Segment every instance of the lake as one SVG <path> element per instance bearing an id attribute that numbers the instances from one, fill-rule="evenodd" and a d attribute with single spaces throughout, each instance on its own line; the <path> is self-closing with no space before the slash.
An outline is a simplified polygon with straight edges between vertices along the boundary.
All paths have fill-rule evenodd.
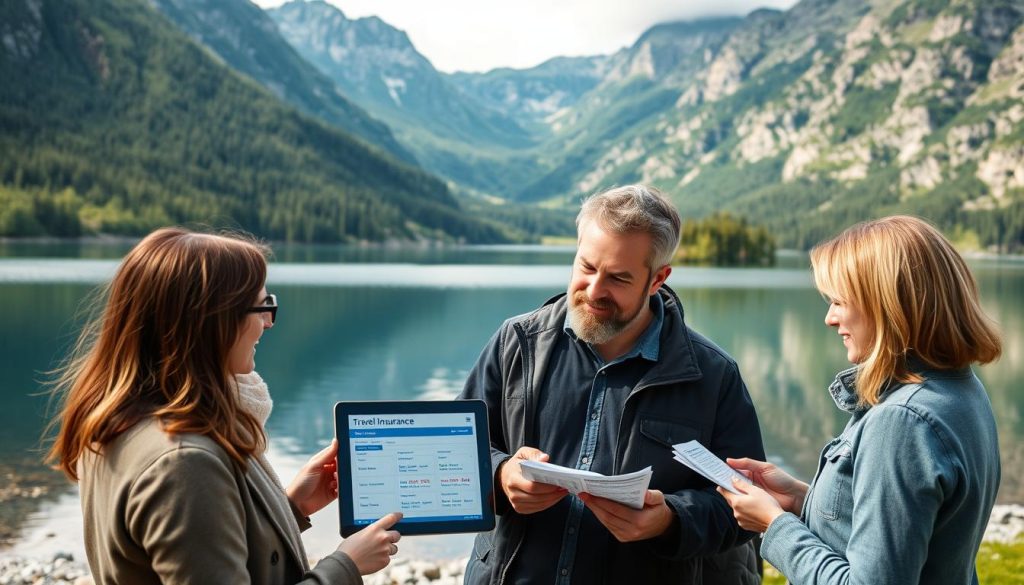
<path id="1" fill-rule="evenodd" d="M 517 246 L 401 249 L 348 247 L 284 246 L 276 248 L 267 283 L 281 304 L 276 325 L 264 335 L 257 349 L 257 369 L 269 384 L 275 405 L 267 427 L 271 438 L 270 458 L 286 482 L 307 457 L 327 443 L 333 435 L 332 406 L 338 400 L 454 397 L 484 344 L 506 317 L 528 311 L 566 288 L 573 248 Z M 66 549 L 84 559 L 76 488 L 39 465 L 39 438 L 44 426 L 48 399 L 42 382 L 74 340 L 86 307 L 84 300 L 114 272 L 125 244 L 0 244 L 0 471 L 4 477 L 0 499 L 8 553 L 40 555 Z M 825 390 L 837 371 L 848 366 L 840 337 L 822 323 L 827 306 L 813 287 L 805 255 L 789 255 L 771 269 L 676 268 L 668 281 L 682 298 L 689 324 L 718 343 L 737 360 L 758 411 L 768 457 L 809 480 L 821 445 L 841 430 L 845 420 Z M 977 369 L 990 393 L 999 426 L 1003 471 L 999 502 L 1024 502 L 1024 383 L 1024 261 L 1017 258 L 971 260 L 987 313 L 999 323 L 1004 333 L 1004 355 L 998 363 Z M 403 555 L 448 558 L 469 554 L 470 535 L 403 539 Z M 333 505 L 314 517 L 314 528 L 305 535 L 310 555 L 320 557 L 338 544 L 336 510 Z"/>

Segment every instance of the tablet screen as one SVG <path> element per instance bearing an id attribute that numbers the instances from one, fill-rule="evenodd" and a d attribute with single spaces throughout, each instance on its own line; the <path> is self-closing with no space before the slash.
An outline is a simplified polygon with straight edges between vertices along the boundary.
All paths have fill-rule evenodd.
<path id="1" fill-rule="evenodd" d="M 342 534 L 348 535 L 393 511 L 403 512 L 403 519 L 396 528 L 404 534 L 416 534 L 483 531 L 493 527 L 489 446 L 485 408 L 481 401 L 396 401 L 392 402 L 341 402 L 336 407 L 336 422 L 339 438 L 339 485 Z"/>

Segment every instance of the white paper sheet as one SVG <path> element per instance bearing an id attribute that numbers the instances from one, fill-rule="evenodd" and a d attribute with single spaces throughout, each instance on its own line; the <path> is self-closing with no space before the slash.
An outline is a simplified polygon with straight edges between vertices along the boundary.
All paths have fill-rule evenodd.
<path id="1" fill-rule="evenodd" d="M 744 476 L 730 467 L 696 440 L 686 442 L 673 445 L 674 458 L 681 463 L 692 469 L 710 481 L 735 494 L 740 494 L 732 484 L 732 478 L 738 478 L 747 483 L 751 483 Z"/>
<path id="2" fill-rule="evenodd" d="M 564 467 L 540 461 L 528 460 L 519 462 L 523 475 L 528 480 L 562 487 L 574 494 L 585 493 L 619 502 L 636 509 L 641 509 L 652 474 L 651 467 L 627 474 L 608 476 L 593 472 Z"/>

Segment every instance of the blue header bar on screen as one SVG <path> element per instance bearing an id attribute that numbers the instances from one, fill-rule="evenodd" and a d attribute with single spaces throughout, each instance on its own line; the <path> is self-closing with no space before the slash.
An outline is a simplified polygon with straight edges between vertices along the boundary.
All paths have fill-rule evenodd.
<path id="1" fill-rule="evenodd" d="M 388 437 L 433 436 L 473 435 L 473 427 L 433 427 L 411 428 L 371 428 L 349 429 L 349 438 Z"/>

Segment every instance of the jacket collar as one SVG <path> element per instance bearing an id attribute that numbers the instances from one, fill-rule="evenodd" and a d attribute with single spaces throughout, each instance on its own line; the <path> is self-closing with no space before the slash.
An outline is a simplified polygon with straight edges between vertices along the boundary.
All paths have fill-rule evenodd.
<path id="1" fill-rule="evenodd" d="M 679 379 L 694 380 L 703 376 L 698 364 L 689 329 L 685 324 L 683 306 L 677 294 L 668 285 L 662 285 L 658 291 L 664 306 L 664 319 L 661 332 L 659 361 L 651 369 L 645 377 L 644 383 L 660 383 Z M 553 329 L 562 330 L 567 312 L 567 293 L 562 293 L 547 300 L 541 308 L 526 315 L 516 321 L 515 325 L 521 329 L 526 336 L 535 336 Z"/>
<path id="2" fill-rule="evenodd" d="M 851 413 L 866 411 L 871 405 L 858 405 L 858 395 L 856 389 L 856 378 L 858 367 L 854 366 L 838 373 L 835 379 L 829 387 L 829 391 L 836 404 L 841 410 Z M 907 369 L 924 379 L 955 378 L 969 377 L 972 373 L 970 367 L 946 369 L 936 369 L 912 353 L 907 358 Z M 891 379 L 880 396 L 880 401 L 884 401 L 887 396 L 904 385 Z"/>
<path id="3" fill-rule="evenodd" d="M 829 392 L 839 409 L 851 413 L 868 409 L 864 406 L 858 406 L 858 398 L 855 385 L 856 374 L 858 368 L 855 366 L 837 373 L 834 381 L 829 385 Z"/>
<path id="4" fill-rule="evenodd" d="M 289 550 L 296 562 L 304 571 L 308 569 L 308 563 L 302 543 L 297 524 L 286 496 L 281 488 L 255 458 L 250 458 L 245 475 L 246 481 L 250 488 L 250 492 L 264 509 L 271 523 L 281 538 L 287 545 Z"/>

